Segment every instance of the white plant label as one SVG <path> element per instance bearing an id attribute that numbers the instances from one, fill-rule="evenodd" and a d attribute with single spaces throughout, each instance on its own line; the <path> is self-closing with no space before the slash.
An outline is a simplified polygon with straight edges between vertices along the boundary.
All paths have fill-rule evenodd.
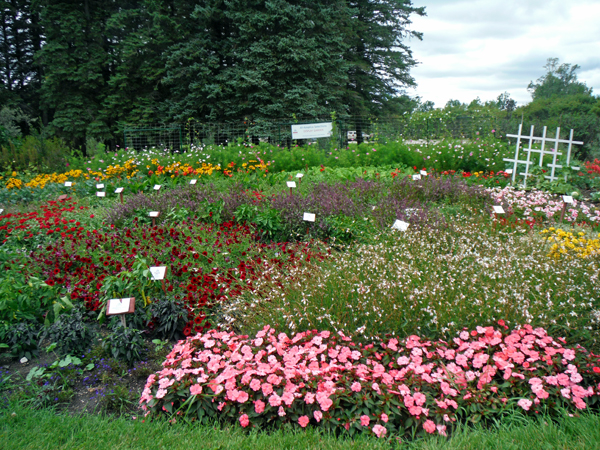
<path id="1" fill-rule="evenodd" d="M 408 228 L 410 224 L 406 222 L 400 220 L 396 220 L 392 226 L 391 228 L 394 229 L 396 229 L 400 231 L 407 231 Z"/>
<path id="2" fill-rule="evenodd" d="M 72 182 L 68 181 L 66 181 L 64 185 L 66 187 L 70 187 L 72 186 Z"/>
<path id="3" fill-rule="evenodd" d="M 421 175 L 419 174 L 413 174 L 412 177 L 412 179 L 416 181 L 417 180 L 421 180 Z"/>
<path id="4" fill-rule="evenodd" d="M 293 181 L 287 181 L 287 183 L 286 183 L 288 188 L 296 188 L 296 183 Z"/>
<path id="5" fill-rule="evenodd" d="M 563 202 L 566 203 L 572 204 L 573 202 L 573 197 L 571 196 L 563 195 Z"/>
<path id="6" fill-rule="evenodd" d="M 159 266 L 155 267 L 150 267 L 150 271 L 152 276 L 152 280 L 156 280 L 156 281 L 164 279 L 166 271 L 166 266 Z"/>
<path id="7" fill-rule="evenodd" d="M 189 184 L 191 185 L 195 185 L 197 183 L 197 179 L 192 179 Z"/>
<path id="8" fill-rule="evenodd" d="M 161 185 L 155 185 L 154 188 L 155 191 L 159 191 L 161 189 Z"/>
<path id="9" fill-rule="evenodd" d="M 154 218 L 160 217 L 159 216 L 160 212 L 156 211 L 154 211 L 149 213 L 149 217 Z"/>
<path id="10" fill-rule="evenodd" d="M 506 173 L 510 175 L 513 173 L 513 169 L 506 169 L 505 172 Z"/>
<path id="11" fill-rule="evenodd" d="M 296 178 L 302 178 L 304 175 L 302 173 L 298 173 L 296 176 Z"/>
<path id="12" fill-rule="evenodd" d="M 579 171 L 580 169 L 580 167 L 572 166 L 571 168 L 572 170 Z"/>
<path id="13" fill-rule="evenodd" d="M 104 184 L 96 184 L 96 188 L 98 189 L 102 189 L 104 188 Z"/>
<path id="14" fill-rule="evenodd" d="M 5 209 L 0 209 L 0 214 L 2 214 L 4 210 Z"/>
<path id="15" fill-rule="evenodd" d="M 497 205 L 493 206 L 494 213 L 499 214 L 504 214 L 505 212 L 502 206 L 498 206 Z"/>
<path id="16" fill-rule="evenodd" d="M 96 193 L 97 197 L 104 197 L 106 196 L 106 192 L 98 192 Z"/>
<path id="17" fill-rule="evenodd" d="M 122 187 L 118 187 L 115 191 L 115 193 L 119 194 L 123 192 L 124 188 Z"/>
<path id="18" fill-rule="evenodd" d="M 303 216 L 303 220 L 306 221 L 311 222 L 315 222 L 316 216 L 314 213 L 309 213 L 305 212 Z"/>
<path id="19" fill-rule="evenodd" d="M 130 308 L 130 304 L 131 298 L 124 298 L 122 299 L 110 299 L 109 302 L 108 309 L 111 315 L 116 314 L 121 314 L 128 313 Z"/>
<path id="20" fill-rule="evenodd" d="M 427 176 L 428 175 L 426 171 L 425 170 L 421 170 L 420 173 L 420 175 L 425 176 Z"/>

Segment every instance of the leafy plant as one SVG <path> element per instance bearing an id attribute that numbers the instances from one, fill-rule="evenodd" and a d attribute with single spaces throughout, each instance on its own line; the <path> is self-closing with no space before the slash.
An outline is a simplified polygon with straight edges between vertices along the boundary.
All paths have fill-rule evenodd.
<path id="1" fill-rule="evenodd" d="M 173 299 L 165 297 L 163 297 L 152 303 L 150 308 L 151 314 L 157 323 L 156 327 L 154 330 L 155 335 L 162 339 L 172 339 L 177 334 L 181 333 L 186 323 L 188 314 L 187 311 L 182 303 Z"/>
<path id="2" fill-rule="evenodd" d="M 11 356 L 18 359 L 25 357 L 30 360 L 35 356 L 39 355 L 38 337 L 39 331 L 35 324 L 25 322 L 21 322 L 9 326 L 7 332 L 7 338 L 6 342 L 10 347 L 11 351 L 10 352 Z"/>
<path id="3" fill-rule="evenodd" d="M 146 349 L 146 345 L 142 336 L 144 332 L 139 330 L 122 326 L 118 326 L 114 331 L 105 338 L 103 346 L 114 358 L 126 360 L 131 366 L 136 361 L 141 360 Z"/>
<path id="4" fill-rule="evenodd" d="M 83 313 L 80 308 L 73 308 L 70 313 L 61 315 L 56 322 L 44 329 L 41 334 L 41 340 L 47 339 L 51 342 L 56 344 L 59 354 L 77 354 L 88 350 L 91 346 L 97 334 L 85 323 Z"/>

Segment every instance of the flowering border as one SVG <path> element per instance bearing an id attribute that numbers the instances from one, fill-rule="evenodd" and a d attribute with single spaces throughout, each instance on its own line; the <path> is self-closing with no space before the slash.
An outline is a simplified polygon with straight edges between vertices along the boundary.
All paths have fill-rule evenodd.
<path id="1" fill-rule="evenodd" d="M 315 331 L 302 332 L 290 337 L 267 326 L 253 338 L 213 330 L 178 342 L 163 364 L 164 369 L 148 378 L 140 402 L 147 415 L 170 414 L 174 422 L 180 416 L 199 421 L 217 419 L 239 422 L 242 427 L 261 427 L 289 422 L 305 427 L 312 424 L 329 429 L 344 428 L 351 433 L 365 431 L 381 437 L 387 434 L 437 433 L 444 435 L 461 411 L 467 411 L 473 422 L 510 406 L 517 406 L 530 412 L 551 411 L 561 407 L 584 409 L 598 398 L 600 376 L 599 357 L 579 346 L 569 348 L 563 340 L 550 337 L 544 329 L 527 326 L 509 333 L 503 321 L 499 321 L 501 328 L 481 327 L 469 332 L 465 330 L 450 342 L 425 340 L 413 335 L 400 342 L 396 339 L 365 345 L 353 343 L 347 336 Z"/>

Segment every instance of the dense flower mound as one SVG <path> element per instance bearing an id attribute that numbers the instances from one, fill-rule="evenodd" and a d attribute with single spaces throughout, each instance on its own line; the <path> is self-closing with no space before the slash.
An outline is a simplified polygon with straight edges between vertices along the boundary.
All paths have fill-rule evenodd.
<path id="1" fill-rule="evenodd" d="M 213 330 L 178 342 L 163 364 L 164 369 L 148 378 L 140 403 L 149 415 L 168 414 L 201 421 L 215 418 L 238 422 L 242 427 L 278 425 L 287 421 L 305 427 L 310 424 L 328 429 L 344 428 L 351 433 L 364 431 L 381 437 L 393 433 L 438 433 L 443 435 L 460 414 L 469 413 L 468 418 L 475 421 L 506 408 L 515 406 L 531 412 L 551 411 L 558 407 L 585 408 L 597 400 L 600 378 L 599 357 L 578 346 L 569 349 L 564 340 L 551 338 L 544 329 L 528 326 L 508 333 L 502 320 L 499 328 L 479 327 L 471 332 L 463 331 L 451 342 L 425 340 L 413 335 L 402 341 L 396 339 L 365 345 L 355 343 L 341 333 L 309 331 L 290 337 L 267 326 L 253 338 Z"/>

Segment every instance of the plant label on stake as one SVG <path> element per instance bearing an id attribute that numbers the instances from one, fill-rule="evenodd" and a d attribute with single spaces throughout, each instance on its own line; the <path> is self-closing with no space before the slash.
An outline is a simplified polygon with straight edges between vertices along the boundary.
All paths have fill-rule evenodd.
<path id="1" fill-rule="evenodd" d="M 135 297 L 130 298 L 114 299 L 110 299 L 107 304 L 106 316 L 117 315 L 121 315 L 121 321 L 124 327 L 126 327 L 125 314 L 131 314 L 135 312 Z"/>
<path id="2" fill-rule="evenodd" d="M 299 181 L 300 184 L 302 180 L 302 179 L 304 175 L 305 174 L 299 173 L 296 176 L 296 177 Z"/>
<path id="3" fill-rule="evenodd" d="M 427 176 L 428 175 L 426 171 L 425 170 L 421 170 L 420 173 L 420 175 L 425 176 Z"/>
<path id="4" fill-rule="evenodd" d="M 567 204 L 573 204 L 573 198 L 572 196 L 564 195 L 562 196 L 563 202 L 563 207 L 561 211 L 561 223 L 564 219 L 564 217 L 566 212 Z"/>
<path id="5" fill-rule="evenodd" d="M 507 174 L 512 175 L 513 171 L 513 169 L 506 169 L 505 172 Z"/>
<path id="6" fill-rule="evenodd" d="M 193 179 L 191 180 L 190 180 L 189 184 L 191 185 L 195 185 L 197 183 L 197 179 Z"/>
<path id="7" fill-rule="evenodd" d="M 413 173 L 412 178 L 414 181 L 419 180 L 421 180 L 421 175 L 419 174 L 414 174 Z"/>
<path id="8" fill-rule="evenodd" d="M 502 206 L 494 205 L 493 208 L 494 213 L 497 214 L 504 214 L 505 212 Z"/>
<path id="9" fill-rule="evenodd" d="M 304 212 L 303 216 L 303 220 L 307 222 L 315 222 L 316 216 L 314 213 L 310 213 Z M 307 226 L 307 235 L 309 235 L 309 229 L 310 231 L 309 225 L 308 223 Z"/>
<path id="10" fill-rule="evenodd" d="M 160 212 L 158 211 L 153 211 L 149 213 L 149 217 L 153 218 L 152 219 L 152 226 L 155 227 L 156 225 L 156 217 L 157 219 L 160 215 Z"/>
<path id="11" fill-rule="evenodd" d="M 164 279 L 166 275 L 167 266 L 156 266 L 154 267 L 150 267 L 151 277 L 152 281 L 161 281 L 162 287 L 166 295 L 166 288 L 164 283 Z"/>
<path id="12" fill-rule="evenodd" d="M 106 192 L 102 191 L 101 192 L 97 192 L 96 195 L 98 197 L 104 197 L 106 196 Z"/>
<path id="13" fill-rule="evenodd" d="M 116 194 L 119 194 L 121 203 L 123 204 L 123 192 L 124 188 L 120 187 L 118 187 L 115 191 Z"/>
<path id="14" fill-rule="evenodd" d="M 290 189 L 290 195 L 293 195 L 292 189 L 295 188 L 296 188 L 296 183 L 293 181 L 287 181 L 286 183 L 288 188 Z"/>
<path id="15" fill-rule="evenodd" d="M 70 181 L 66 181 L 64 184 L 65 187 L 72 187 L 72 182 Z"/>
<path id="16" fill-rule="evenodd" d="M 410 224 L 408 223 L 397 219 L 394 223 L 391 228 L 394 229 L 405 232 L 408 228 Z"/>
<path id="17" fill-rule="evenodd" d="M 96 188 L 98 189 L 102 189 L 104 188 L 104 184 L 96 184 Z"/>
<path id="18" fill-rule="evenodd" d="M 160 192 L 161 186 L 161 185 L 155 185 L 153 189 L 158 192 L 159 190 Z"/>
<path id="19" fill-rule="evenodd" d="M 4 210 L 5 209 L 1 209 L 0 207 L 0 214 L 2 214 Z"/>

